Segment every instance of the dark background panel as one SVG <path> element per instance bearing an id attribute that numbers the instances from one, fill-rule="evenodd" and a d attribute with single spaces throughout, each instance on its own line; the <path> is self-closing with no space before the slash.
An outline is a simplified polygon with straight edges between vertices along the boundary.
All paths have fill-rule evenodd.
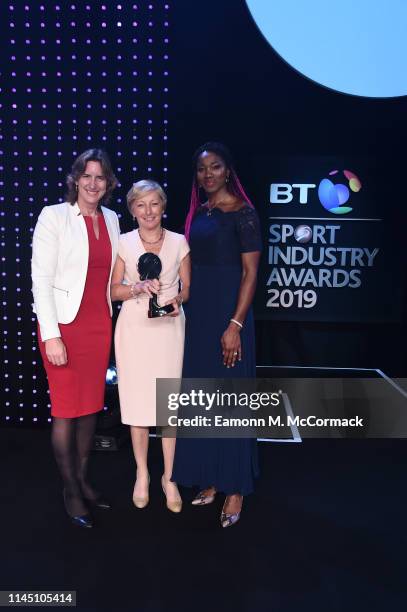
<path id="1" fill-rule="evenodd" d="M 390 292 L 388 286 L 380 308 L 398 311 L 397 321 L 379 322 L 358 321 L 290 322 L 257 320 L 257 347 L 258 363 L 263 364 L 352 367 L 379 367 L 393 375 L 404 376 L 406 368 L 404 341 L 406 333 L 405 315 L 404 232 L 406 217 L 402 188 L 405 160 L 404 142 L 406 135 L 405 118 L 407 103 L 405 98 L 383 99 L 361 98 L 331 91 L 302 76 L 285 63 L 266 42 L 253 21 L 244 1 L 221 3 L 211 0 L 200 6 L 181 0 L 173 5 L 174 26 L 172 51 L 173 73 L 170 172 L 170 205 L 181 223 L 188 206 L 191 178 L 191 156 L 196 147 L 208 140 L 218 139 L 227 143 L 233 152 L 239 176 L 257 207 L 264 206 L 264 192 L 259 191 L 258 158 L 304 156 L 343 158 L 368 157 L 374 160 L 378 173 L 375 177 L 380 193 L 375 204 L 380 206 L 385 220 L 383 231 L 386 244 L 394 251 L 387 258 L 395 265 L 379 271 L 382 279 L 387 273 L 392 279 Z M 373 303 L 380 288 L 380 277 L 365 299 Z"/>
<path id="2" fill-rule="evenodd" d="M 133 181 L 147 177 L 156 178 L 167 187 L 169 198 L 167 227 L 180 231 L 187 211 L 192 177 L 191 156 L 196 147 L 209 139 L 223 140 L 232 150 L 240 178 L 263 218 L 265 202 L 260 159 L 310 158 L 374 158 L 379 196 L 378 204 L 385 220 L 382 239 L 392 250 L 377 280 L 377 292 L 381 291 L 380 278 L 387 277 L 386 293 L 381 298 L 381 308 L 397 314 L 391 321 L 348 321 L 326 320 L 302 321 L 256 320 L 258 364 L 354 367 L 379 367 L 394 376 L 406 376 L 404 270 L 406 208 L 404 202 L 406 99 L 365 99 L 333 92 L 298 74 L 275 53 L 257 29 L 243 0 L 194 2 L 179 0 L 170 4 L 77 2 L 42 3 L 27 1 L 0 4 L 0 20 L 5 52 L 1 77 L 2 95 L 2 136 L 0 152 L 0 236 L 2 344 L 2 418 L 18 423 L 47 422 L 49 411 L 46 382 L 36 347 L 36 322 L 31 313 L 30 259 L 32 230 L 41 206 L 63 200 L 65 176 L 76 154 L 93 145 L 107 148 L 120 181 L 111 206 L 122 215 L 122 231 L 133 228 L 125 206 L 125 194 Z M 376 287 L 365 299 L 376 302 Z"/>
<path id="3" fill-rule="evenodd" d="M 0 83 L 2 96 L 0 104 L 1 133 L 0 148 L 0 307 L 2 326 L 0 391 L 3 399 L 0 405 L 0 422 L 25 425 L 47 423 L 50 419 L 46 380 L 36 340 L 36 321 L 31 310 L 32 300 L 30 270 L 32 232 L 41 207 L 64 201 L 65 178 L 75 157 L 85 149 L 101 146 L 108 151 L 120 183 L 110 204 L 122 217 L 122 228 L 125 232 L 133 226 L 125 204 L 125 196 L 134 180 L 155 176 L 165 187 L 168 183 L 169 61 L 171 11 L 168 3 L 101 2 L 94 0 L 85 3 L 68 0 L 42 3 L 32 0 L 0 3 L 0 22 L 3 50 Z"/>

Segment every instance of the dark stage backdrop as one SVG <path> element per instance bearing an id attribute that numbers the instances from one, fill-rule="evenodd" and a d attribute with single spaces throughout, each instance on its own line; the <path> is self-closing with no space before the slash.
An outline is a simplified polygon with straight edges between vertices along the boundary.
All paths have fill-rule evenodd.
<path id="1" fill-rule="evenodd" d="M 2 121 L 0 219 L 2 338 L 2 401 L 0 405 L 2 423 L 40 424 L 49 421 L 49 399 L 46 389 L 46 382 L 37 345 L 35 317 L 31 313 L 31 290 L 30 267 L 32 231 L 42 206 L 63 201 L 66 174 L 76 156 L 87 148 L 101 146 L 109 152 L 120 183 L 111 206 L 122 216 L 122 231 L 130 229 L 132 222 L 125 205 L 125 195 L 133 182 L 141 178 L 155 177 L 164 184 L 168 184 L 169 60 L 171 10 L 168 2 L 57 1 L 11 0 L 0 4 L 0 19 L 3 47 L 1 82 L 2 96 L 1 117 Z"/>
<path id="2" fill-rule="evenodd" d="M 257 335 L 258 364 L 379 368 L 393 375 L 406 375 L 404 342 L 406 335 L 406 263 L 404 229 L 407 218 L 404 196 L 405 154 L 407 98 L 382 99 L 360 98 L 328 90 L 297 73 L 276 54 L 259 32 L 244 1 L 222 2 L 207 0 L 205 10 L 197 11 L 196 4 L 181 0 L 173 4 L 174 21 L 172 55 L 175 67 L 173 93 L 176 116 L 171 125 L 177 137 L 171 139 L 170 170 L 170 203 L 186 210 L 191 178 L 186 176 L 193 150 L 207 140 L 218 139 L 227 143 L 234 154 L 238 172 L 262 219 L 264 249 L 256 301 Z M 331 212 L 332 203 L 319 189 L 322 179 L 331 180 L 334 198 L 340 183 L 348 189 L 350 198 L 341 205 L 353 209 L 348 212 Z M 349 171 L 361 181 L 349 187 L 351 175 L 345 176 L 343 171 Z M 331 248 L 331 252 L 321 254 L 320 247 Z M 307 190 L 292 185 L 314 185 Z M 278 247 L 285 262 L 275 253 Z"/>
<path id="3" fill-rule="evenodd" d="M 243 0 L 194 2 L 188 0 L 139 2 L 11 1 L 0 3 L 3 48 L 0 167 L 0 220 L 2 336 L 1 423 L 46 423 L 49 417 L 48 397 L 36 342 L 35 320 L 31 313 L 30 253 L 32 230 L 41 207 L 63 199 L 65 176 L 76 154 L 91 146 L 103 146 L 109 152 L 121 183 L 112 206 L 119 212 L 125 210 L 124 199 L 131 182 L 149 176 L 167 184 L 169 199 L 167 227 L 180 230 L 187 211 L 191 181 L 191 154 L 198 145 L 212 138 L 224 141 L 233 151 L 239 175 L 261 216 L 264 234 L 264 250 L 256 305 L 258 364 L 354 367 L 379 367 L 394 376 L 405 376 L 405 239 L 406 213 L 404 201 L 406 99 L 366 99 L 336 93 L 315 84 L 291 69 L 270 47 L 256 27 Z M 350 187 L 343 170 L 356 174 L 362 186 L 343 205 L 354 209 L 342 215 L 329 212 L 322 203 L 317 190 L 323 178 Z M 317 280 L 298 278 L 299 269 L 315 269 L 309 254 L 312 246 L 316 258 L 322 245 L 335 249 L 367 249 L 370 253 L 355 251 L 332 267 L 320 261 L 316 268 L 344 270 L 335 276 L 317 271 Z M 270 247 L 278 247 L 287 259 L 271 280 Z M 288 247 L 292 256 L 307 253 L 304 265 L 288 259 Z M 312 184 L 303 203 L 297 184 Z M 123 213 L 122 232 L 131 228 L 131 220 Z M 271 184 L 284 184 L 290 187 L 273 187 L 276 202 L 270 204 Z M 334 281 L 344 286 L 328 286 Z M 341 226 L 332 231 L 327 225 Z"/>

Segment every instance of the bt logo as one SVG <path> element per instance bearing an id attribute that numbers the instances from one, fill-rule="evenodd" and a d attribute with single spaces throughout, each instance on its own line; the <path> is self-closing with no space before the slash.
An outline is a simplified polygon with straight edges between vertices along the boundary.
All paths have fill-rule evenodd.
<path id="1" fill-rule="evenodd" d="M 350 191 L 357 193 L 361 189 L 362 185 L 360 179 L 352 172 L 344 169 L 343 174 L 347 180 L 348 186 L 342 183 L 334 183 L 331 179 L 323 178 L 318 185 L 318 197 L 320 202 L 325 209 L 331 213 L 336 214 L 345 214 L 351 212 L 352 208 L 344 205 L 349 199 L 350 195 Z M 272 183 L 270 187 L 270 204 L 290 204 L 294 199 L 301 204 L 307 204 L 310 192 L 316 188 L 316 184 L 310 183 L 297 183 L 293 184 L 285 183 Z M 329 174 L 330 177 L 338 174 L 339 170 L 332 170 Z"/>
<path id="2" fill-rule="evenodd" d="M 270 187 L 270 204 L 289 204 L 294 198 L 293 189 L 298 189 L 298 199 L 301 204 L 306 204 L 308 200 L 308 191 L 311 189 L 315 189 L 316 185 L 314 184 L 304 184 L 272 183 Z"/>
<path id="3" fill-rule="evenodd" d="M 321 203 L 325 209 L 334 214 L 345 214 L 352 211 L 352 208 L 344 205 L 349 199 L 350 195 L 350 190 L 357 193 L 361 189 L 362 185 L 358 177 L 352 172 L 347 170 L 343 170 L 343 174 L 348 181 L 348 187 L 342 183 L 334 184 L 330 179 L 326 178 L 322 179 L 318 188 L 318 196 Z M 332 170 L 329 174 L 330 177 L 338 174 L 338 170 Z"/>

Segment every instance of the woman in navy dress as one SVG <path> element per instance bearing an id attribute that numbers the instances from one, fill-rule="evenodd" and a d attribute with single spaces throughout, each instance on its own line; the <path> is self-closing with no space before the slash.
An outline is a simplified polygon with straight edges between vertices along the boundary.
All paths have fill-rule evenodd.
<path id="1" fill-rule="evenodd" d="M 234 170 L 228 150 L 221 143 L 207 143 L 198 149 L 193 157 L 195 170 L 190 209 L 186 222 L 186 235 L 190 242 L 192 266 L 191 296 L 186 308 L 186 327 L 183 378 L 255 378 L 255 348 L 253 315 L 251 306 L 255 291 L 261 243 L 258 215 L 246 195 Z M 176 482 L 188 486 L 199 486 L 201 490 L 193 501 L 192 505 L 206 505 L 214 501 L 217 492 L 223 492 L 226 496 L 221 516 L 222 527 L 233 525 L 239 519 L 244 496 L 252 492 L 258 471 L 256 439 L 191 439 L 181 438 L 177 441 L 172 479 Z M 200 188 L 205 191 L 207 201 L 201 206 L 199 199 Z"/>

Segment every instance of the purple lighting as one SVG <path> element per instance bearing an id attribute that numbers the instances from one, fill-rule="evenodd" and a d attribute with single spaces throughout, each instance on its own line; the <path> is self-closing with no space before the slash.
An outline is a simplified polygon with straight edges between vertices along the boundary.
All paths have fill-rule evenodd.
<path id="1" fill-rule="evenodd" d="M 142 5 L 120 2 L 49 3 L 26 0 L 22 3 L 0 3 L 0 18 L 11 53 L 5 56 L 8 81 L 1 93 L 5 112 L 0 119 L 3 130 L 0 162 L 0 217 L 6 227 L 0 227 L 0 255 L 3 296 L 14 295 L 17 299 L 0 301 L 4 338 L 12 338 L 13 342 L 3 342 L 1 357 L 5 372 L 1 385 L 9 400 L 0 405 L 0 422 L 44 424 L 50 422 L 50 407 L 41 360 L 35 358 L 38 354 L 35 316 L 29 314 L 31 282 L 29 277 L 30 255 L 28 245 L 41 207 L 63 201 L 66 174 L 74 157 L 89 146 L 105 146 L 111 156 L 119 182 L 112 204 L 122 218 L 123 232 L 129 220 L 125 211 L 125 194 L 130 183 L 142 177 L 155 177 L 165 185 L 168 155 L 163 150 L 168 120 L 168 71 L 165 66 L 168 56 L 168 28 L 169 4 L 148 2 Z M 148 55 L 136 36 L 135 27 L 148 41 Z M 5 171 L 11 172 L 13 180 L 5 181 Z"/>

